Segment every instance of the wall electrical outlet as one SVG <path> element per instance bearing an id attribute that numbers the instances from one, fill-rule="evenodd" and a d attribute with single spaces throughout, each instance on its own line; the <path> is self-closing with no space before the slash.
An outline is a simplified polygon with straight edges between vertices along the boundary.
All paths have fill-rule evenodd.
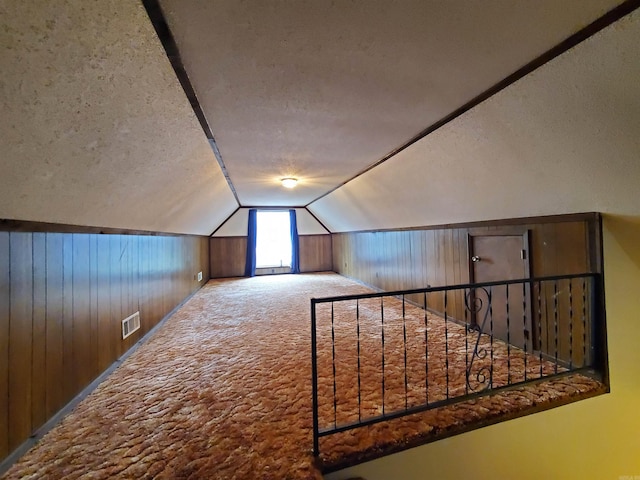
<path id="1" fill-rule="evenodd" d="M 199 273 L 198 271 L 197 277 L 197 281 L 202 281 L 203 277 L 203 274 L 201 270 Z"/>

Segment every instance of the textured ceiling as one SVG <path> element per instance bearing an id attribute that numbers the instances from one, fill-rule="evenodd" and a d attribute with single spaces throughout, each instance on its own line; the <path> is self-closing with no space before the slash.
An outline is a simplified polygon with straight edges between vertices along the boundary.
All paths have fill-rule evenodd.
<path id="1" fill-rule="evenodd" d="M 302 206 L 345 182 L 463 104 L 615 6 L 618 0 L 365 1 L 159 0 L 216 141 L 243 206 Z M 92 1 L 22 2 L 0 0 L 0 149 L 0 218 L 161 232 L 211 234 L 238 206 L 140 1 Z M 309 206 L 309 210 L 334 231 L 421 225 L 590 210 L 634 216 L 639 151 L 637 13 L 573 49 L 388 160 Z M 276 181 L 287 174 L 300 177 L 301 185 L 292 191 L 282 189 Z"/>
<path id="2" fill-rule="evenodd" d="M 215 137 L 232 182 L 243 205 L 305 205 L 344 182 L 499 81 L 615 6 L 620 0 L 523 0 L 375 1 L 365 0 L 324 2 L 315 0 L 278 1 L 246 0 L 160 0 L 161 5 L 188 74 Z M 301 184 L 293 191 L 281 189 L 277 180 L 284 176 L 299 176 Z"/>
<path id="3" fill-rule="evenodd" d="M 591 211 L 640 218 L 640 81 L 640 10 L 632 13 L 400 153 L 388 161 L 313 204 L 310 209 L 333 231 L 388 228 Z"/>
<path id="4" fill-rule="evenodd" d="M 163 232 L 209 234 L 236 209 L 237 205 L 216 160 L 141 3 L 137 1 L 107 1 L 65 0 L 46 2 L 0 0 L 0 109 L 0 218 Z"/>

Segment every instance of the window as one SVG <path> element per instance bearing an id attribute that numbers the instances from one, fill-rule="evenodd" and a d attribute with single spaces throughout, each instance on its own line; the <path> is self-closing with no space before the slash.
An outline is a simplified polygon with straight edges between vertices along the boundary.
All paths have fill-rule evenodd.
<path id="1" fill-rule="evenodd" d="M 288 211 L 258 211 L 257 216 L 256 259 L 256 268 L 279 267 L 291 267 L 292 253 L 290 225 L 290 215 Z"/>

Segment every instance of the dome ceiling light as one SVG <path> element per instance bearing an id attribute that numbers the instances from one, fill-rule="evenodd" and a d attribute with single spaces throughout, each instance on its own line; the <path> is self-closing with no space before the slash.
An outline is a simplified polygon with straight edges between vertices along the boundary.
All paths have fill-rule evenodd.
<path id="1" fill-rule="evenodd" d="M 293 188 L 297 185 L 298 181 L 296 178 L 288 177 L 289 178 L 285 178 L 281 179 L 282 186 L 286 188 L 292 189 Z"/>

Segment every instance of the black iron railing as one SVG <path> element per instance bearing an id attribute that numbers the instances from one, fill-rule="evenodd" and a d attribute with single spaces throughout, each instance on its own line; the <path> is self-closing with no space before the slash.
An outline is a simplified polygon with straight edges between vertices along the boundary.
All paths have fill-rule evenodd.
<path id="1" fill-rule="evenodd" d="M 471 399 L 531 382 L 579 371 L 598 371 L 606 376 L 602 279 L 599 273 L 548 277 L 311 299 L 314 455 L 319 455 L 319 438 L 332 434 Z"/>

